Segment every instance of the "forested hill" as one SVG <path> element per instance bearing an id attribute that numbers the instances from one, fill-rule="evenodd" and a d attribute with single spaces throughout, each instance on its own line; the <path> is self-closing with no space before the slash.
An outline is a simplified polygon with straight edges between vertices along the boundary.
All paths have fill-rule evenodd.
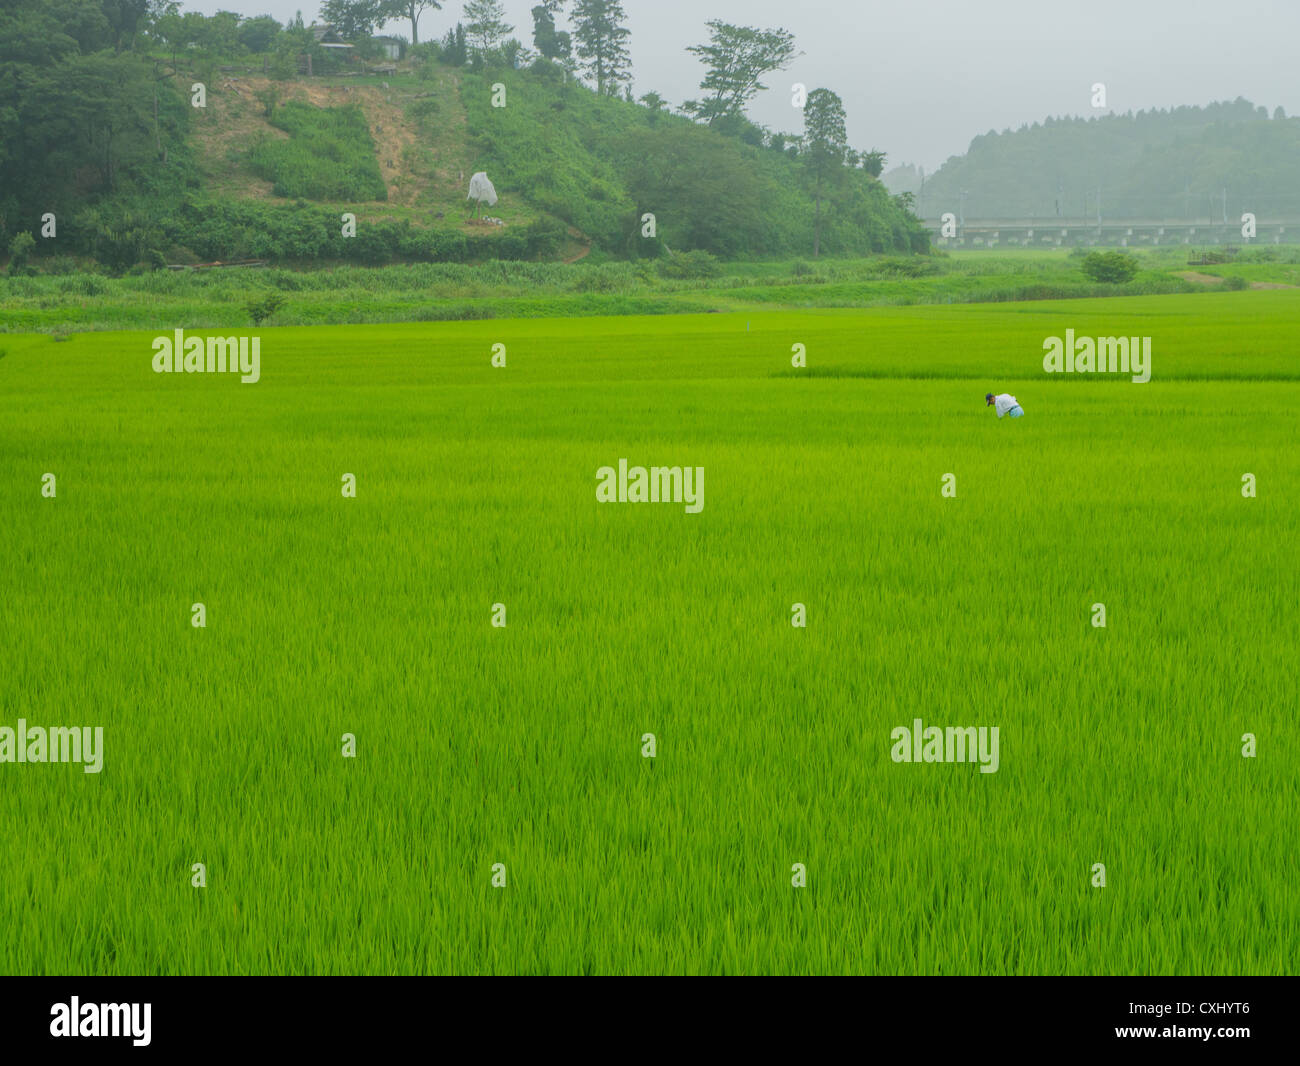
<path id="1" fill-rule="evenodd" d="M 462 95 L 481 161 L 510 188 L 520 190 L 537 209 L 571 223 L 604 249 L 644 255 L 643 218 L 653 213 L 659 240 L 675 250 L 703 249 L 723 257 L 812 254 L 816 181 L 797 145 L 760 142 L 761 131 L 745 122 L 734 136 L 718 132 L 685 117 L 588 91 L 543 69 L 467 74 L 462 81 Z M 929 240 L 905 207 L 897 203 L 878 179 L 860 167 L 841 166 L 823 189 L 821 251 L 833 254 L 926 250 Z M 491 84 L 507 85 L 509 107 L 491 107 Z"/>
<path id="2" fill-rule="evenodd" d="M 10 0 L 0 10 L 0 257 L 17 254 L 35 270 L 55 257 L 91 257 L 114 270 L 250 258 L 303 263 L 575 258 L 595 252 L 616 257 L 668 256 L 693 252 L 723 257 L 811 256 L 815 247 L 834 255 L 927 250 L 928 237 L 907 206 L 878 180 L 880 153 L 855 153 L 840 143 L 809 152 L 798 137 L 762 131 L 738 113 L 710 120 L 675 112 L 654 92 L 633 103 L 625 83 L 597 92 L 560 63 L 525 51 L 516 39 L 474 50 L 458 26 L 442 41 L 400 46 L 399 58 L 377 51 L 383 41 L 358 36 L 355 51 L 325 50 L 310 27 L 231 15 L 163 14 L 169 6 L 122 0 Z M 500 196 L 488 223 L 468 219 L 466 196 L 470 175 L 486 170 Z M 355 214 L 354 236 L 340 223 Z"/>
<path id="3" fill-rule="evenodd" d="M 975 138 L 964 156 L 953 157 L 926 179 L 918 197 L 918 211 L 927 218 L 964 209 L 964 218 L 1092 217 L 1098 214 L 1098 196 L 1103 217 L 1113 218 L 1238 218 L 1247 210 L 1261 218 L 1300 219 L 1300 121 L 1240 99 L 1232 102 L 1089 118 L 1052 118 L 1014 131 L 990 132 Z M 895 193 L 916 187 L 915 174 L 901 168 L 885 176 Z"/>

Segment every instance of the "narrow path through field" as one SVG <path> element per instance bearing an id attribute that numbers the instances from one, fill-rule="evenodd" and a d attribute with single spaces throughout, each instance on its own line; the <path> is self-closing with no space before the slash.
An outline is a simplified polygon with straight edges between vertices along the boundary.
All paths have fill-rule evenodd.
<path id="1" fill-rule="evenodd" d="M 590 240 L 580 231 L 572 226 L 568 226 L 568 235 L 574 240 L 580 242 L 584 242 L 582 247 L 574 254 L 565 256 L 563 260 L 564 264 L 572 264 L 585 258 L 591 253 L 592 249 Z"/>
<path id="2" fill-rule="evenodd" d="M 1223 285 L 1225 278 L 1193 271 L 1177 272 L 1178 276 L 1195 283 L 1210 286 L 1218 286 Z M 1283 283 L 1269 282 L 1251 282 L 1249 288 L 1253 290 L 1267 290 L 1294 289 L 1298 286 Z"/>

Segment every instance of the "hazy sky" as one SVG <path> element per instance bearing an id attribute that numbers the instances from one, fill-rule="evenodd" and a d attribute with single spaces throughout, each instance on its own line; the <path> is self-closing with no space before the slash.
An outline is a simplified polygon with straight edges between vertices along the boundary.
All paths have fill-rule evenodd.
<path id="1" fill-rule="evenodd" d="M 950 155 L 963 153 L 973 136 L 1057 115 L 1091 113 L 1091 85 L 1105 83 L 1109 108 L 1121 112 L 1244 97 L 1269 108 L 1300 115 L 1300 79 L 1296 72 L 1300 42 L 1300 0 L 958 0 L 626 0 L 636 95 L 655 89 L 676 105 L 699 94 L 700 63 L 683 49 L 707 38 L 707 19 L 791 30 L 803 54 L 788 71 L 766 78 L 769 89 L 750 106 L 751 118 L 774 129 L 799 132 L 803 122 L 789 100 L 795 81 L 836 91 L 845 101 L 851 145 L 885 150 L 889 166 L 911 161 L 933 171 Z M 300 9 L 308 24 L 317 18 L 319 0 L 183 0 L 183 9 L 272 15 L 284 22 Z M 439 37 L 462 15 L 462 0 L 444 0 L 443 11 L 427 10 L 420 20 L 421 40 Z M 517 37 L 532 47 L 531 0 L 503 0 Z M 409 22 L 393 22 L 386 30 L 409 37 Z"/>

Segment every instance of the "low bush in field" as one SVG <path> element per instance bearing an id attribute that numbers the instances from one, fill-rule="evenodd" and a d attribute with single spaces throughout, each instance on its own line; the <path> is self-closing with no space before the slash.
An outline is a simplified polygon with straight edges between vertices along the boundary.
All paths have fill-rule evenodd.
<path id="1" fill-rule="evenodd" d="M 1108 283 L 1121 283 L 1131 281 L 1137 274 L 1139 267 L 1137 260 L 1132 256 L 1116 250 L 1092 252 L 1083 258 L 1080 268 L 1085 275 L 1094 281 Z"/>
<path id="2" fill-rule="evenodd" d="M 717 258 L 703 249 L 692 251 L 671 253 L 659 262 L 659 268 L 662 275 L 667 278 L 687 279 L 716 277 L 721 271 Z"/>

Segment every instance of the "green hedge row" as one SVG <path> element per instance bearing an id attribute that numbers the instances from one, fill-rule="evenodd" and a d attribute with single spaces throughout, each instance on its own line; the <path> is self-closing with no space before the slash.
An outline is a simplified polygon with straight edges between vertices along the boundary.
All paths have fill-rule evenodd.
<path id="1" fill-rule="evenodd" d="M 90 254 L 113 270 L 122 271 L 140 264 L 154 268 L 186 251 L 200 261 L 263 259 L 274 261 L 335 260 L 376 266 L 395 261 L 464 263 L 485 260 L 533 260 L 558 255 L 567 236 L 562 224 L 542 219 L 522 230 L 466 235 L 445 229 L 419 229 L 407 221 L 367 221 L 363 213 L 358 213 L 355 236 L 345 237 L 339 211 L 306 204 L 270 205 L 247 201 L 191 201 L 162 218 L 146 218 L 139 211 L 100 208 L 79 212 L 63 233 L 68 242 L 62 249 Z"/>

